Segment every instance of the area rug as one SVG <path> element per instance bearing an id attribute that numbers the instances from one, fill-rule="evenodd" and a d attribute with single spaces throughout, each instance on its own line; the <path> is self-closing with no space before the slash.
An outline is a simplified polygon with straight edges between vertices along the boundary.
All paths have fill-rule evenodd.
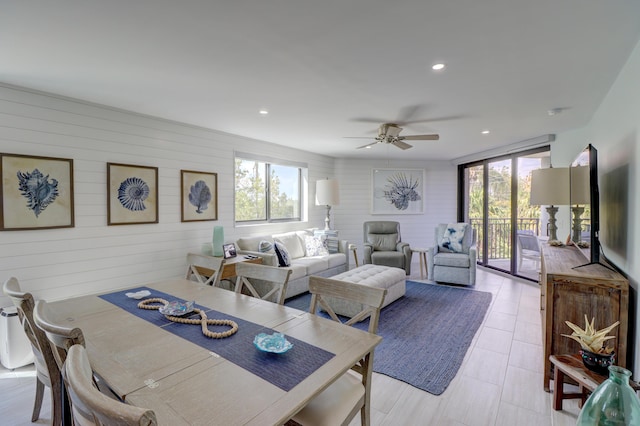
<path id="1" fill-rule="evenodd" d="M 381 310 L 378 333 L 384 338 L 374 352 L 374 371 L 402 381 L 432 394 L 439 395 L 443 393 L 457 373 L 474 336 L 481 324 L 491 302 L 492 294 L 470 289 L 407 281 L 406 295 Z M 310 303 L 309 293 L 288 300 L 285 305 L 307 311 Z M 368 326 L 368 319 L 356 325 L 358 328 L 366 330 Z"/>

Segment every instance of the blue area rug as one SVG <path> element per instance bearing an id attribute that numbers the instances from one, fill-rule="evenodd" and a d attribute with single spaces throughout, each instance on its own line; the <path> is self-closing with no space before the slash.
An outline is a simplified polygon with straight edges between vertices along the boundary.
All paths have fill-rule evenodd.
<path id="1" fill-rule="evenodd" d="M 477 291 L 470 289 L 407 281 L 407 290 L 405 296 L 392 303 L 381 311 L 378 333 L 384 338 L 374 353 L 374 371 L 405 382 L 413 386 L 435 395 L 442 394 L 456 375 L 474 336 L 483 320 L 491 301 L 491 293 Z M 284 304 L 301 310 L 308 311 L 311 296 L 307 293 L 289 300 Z M 368 319 L 356 325 L 358 328 L 366 330 L 368 326 Z"/>

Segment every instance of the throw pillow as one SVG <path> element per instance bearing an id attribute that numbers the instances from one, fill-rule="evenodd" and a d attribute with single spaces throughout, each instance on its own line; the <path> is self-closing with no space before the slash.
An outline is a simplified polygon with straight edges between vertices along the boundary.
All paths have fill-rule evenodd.
<path id="1" fill-rule="evenodd" d="M 453 223 L 447 225 L 443 237 L 441 241 L 440 246 L 448 251 L 459 253 L 463 252 L 462 244 L 464 237 L 467 224 L 465 223 Z"/>
<path id="2" fill-rule="evenodd" d="M 275 240 L 274 245 L 274 249 L 278 259 L 279 265 L 281 267 L 286 267 L 290 266 L 290 258 L 289 254 L 287 250 L 283 244 Z"/>
<path id="3" fill-rule="evenodd" d="M 274 249 L 272 242 L 266 240 L 262 240 L 259 244 L 258 249 L 259 252 L 264 253 L 272 253 Z"/>
<path id="4" fill-rule="evenodd" d="M 305 236 L 305 244 L 306 252 L 307 256 L 324 256 L 329 254 L 329 253 L 323 242 L 320 238 L 311 236 Z"/>

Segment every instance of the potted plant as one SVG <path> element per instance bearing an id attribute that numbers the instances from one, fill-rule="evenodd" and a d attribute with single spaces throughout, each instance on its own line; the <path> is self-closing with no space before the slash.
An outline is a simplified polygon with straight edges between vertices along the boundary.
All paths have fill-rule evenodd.
<path id="1" fill-rule="evenodd" d="M 573 331 L 572 335 L 562 334 L 562 336 L 568 337 L 574 340 L 580 344 L 582 349 L 580 352 L 584 365 L 591 370 L 603 374 L 607 374 L 608 366 L 614 363 L 615 359 L 615 353 L 612 347 L 604 345 L 606 341 L 615 338 L 615 336 L 606 336 L 609 332 L 619 325 L 619 320 L 604 329 L 596 330 L 595 325 L 595 317 L 589 322 L 585 313 L 585 328 L 583 329 L 569 321 L 564 321 Z"/>

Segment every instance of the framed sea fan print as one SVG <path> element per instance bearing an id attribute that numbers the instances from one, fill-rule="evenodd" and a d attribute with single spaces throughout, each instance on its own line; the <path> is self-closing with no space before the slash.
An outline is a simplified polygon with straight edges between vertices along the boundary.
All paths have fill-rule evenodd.
<path id="1" fill-rule="evenodd" d="M 182 208 L 181 217 L 182 222 L 201 221 L 209 221 L 218 219 L 217 191 L 217 173 L 200 172 L 196 171 L 181 170 L 181 204 Z"/>
<path id="2" fill-rule="evenodd" d="M 107 163 L 107 213 L 108 225 L 118 225 L 135 224 L 158 223 L 158 167 Z"/>
<path id="3" fill-rule="evenodd" d="M 2 184 L 0 188 L 0 230 L 23 230 L 74 227 L 73 168 L 73 159 L 68 159 L 0 153 L 0 174 L 2 178 Z"/>
<path id="4" fill-rule="evenodd" d="M 372 203 L 371 214 L 423 214 L 425 173 L 423 169 L 372 169 Z"/>

